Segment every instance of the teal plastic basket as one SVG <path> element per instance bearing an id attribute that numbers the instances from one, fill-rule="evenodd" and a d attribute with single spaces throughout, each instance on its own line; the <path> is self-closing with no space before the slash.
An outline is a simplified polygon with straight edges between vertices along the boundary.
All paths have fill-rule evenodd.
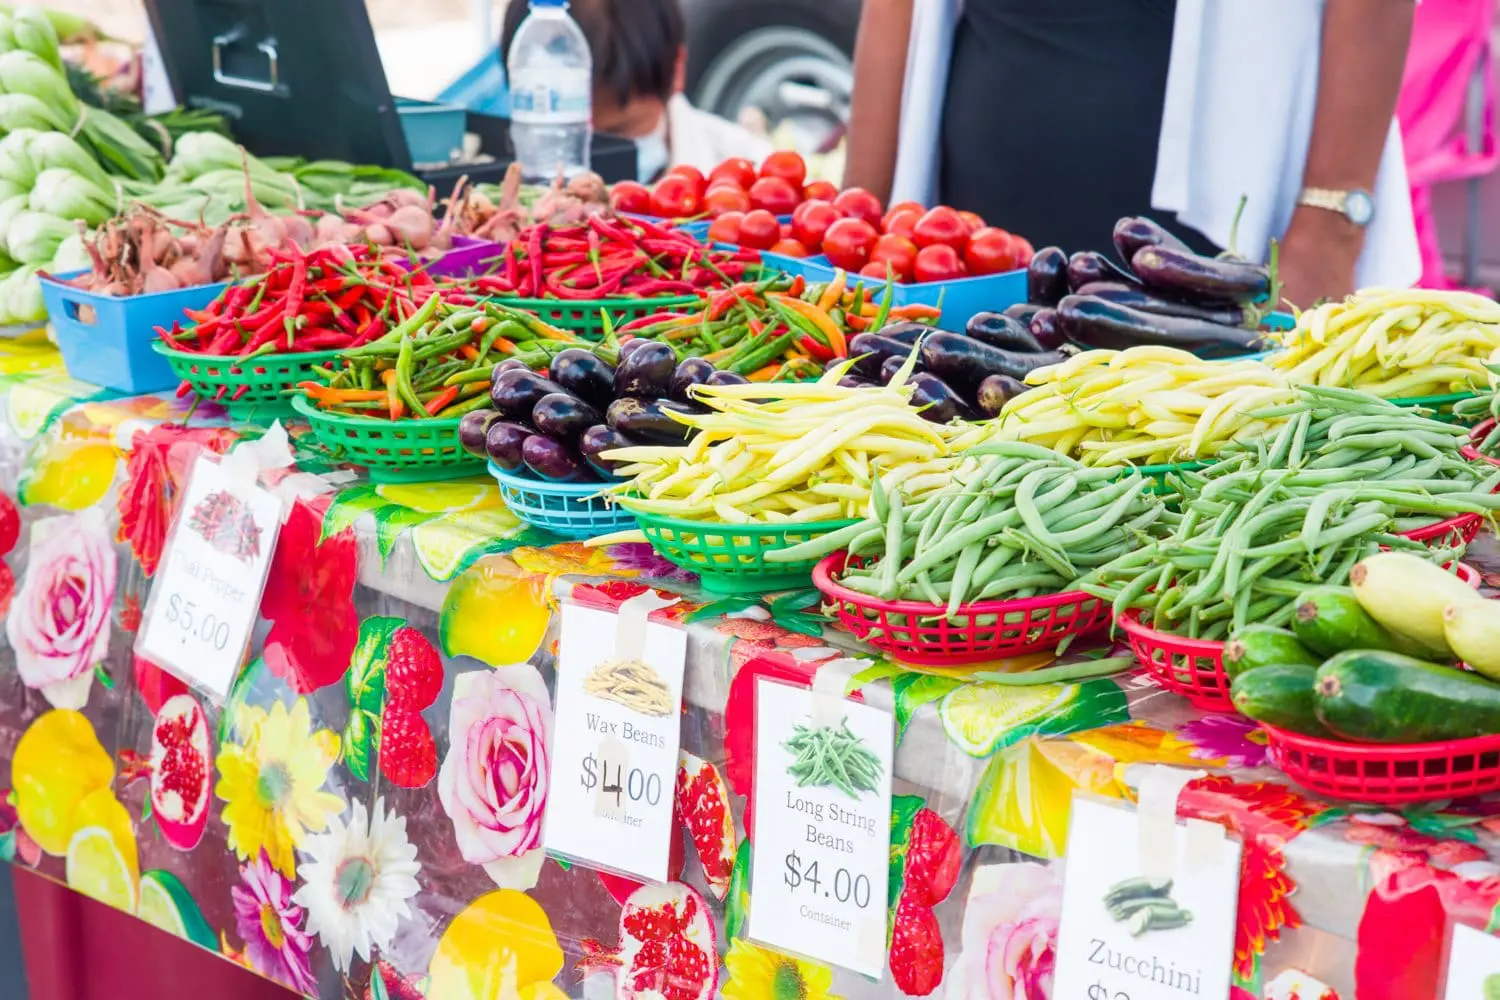
<path id="1" fill-rule="evenodd" d="M 1431 419 L 1446 423 L 1455 424 L 1463 422 L 1453 411 L 1456 403 L 1476 398 L 1480 394 L 1471 391 L 1439 395 L 1420 397 L 1393 398 L 1389 401 L 1398 406 L 1408 408 L 1424 408 L 1432 411 Z"/>
<path id="2" fill-rule="evenodd" d="M 623 508 L 609 503 L 601 493 L 608 485 L 603 483 L 562 483 L 546 481 L 524 473 L 508 472 L 490 461 L 488 471 L 498 483 L 502 498 L 515 515 L 530 525 L 570 539 L 587 539 L 634 528 L 635 516 Z"/>

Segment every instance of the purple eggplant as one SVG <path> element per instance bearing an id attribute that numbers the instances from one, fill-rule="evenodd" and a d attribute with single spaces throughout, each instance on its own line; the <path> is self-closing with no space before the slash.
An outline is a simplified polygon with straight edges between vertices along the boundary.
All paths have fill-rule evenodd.
<path id="1" fill-rule="evenodd" d="M 571 446 L 587 428 L 602 421 L 603 417 L 599 410 L 570 393 L 550 393 L 537 402 L 532 412 L 532 423 L 538 431 Z"/>
<path id="2" fill-rule="evenodd" d="M 964 331 L 969 337 L 998 348 L 1026 353 L 1041 353 L 1044 349 L 1030 332 L 1026 325 L 1011 317 L 993 312 L 980 312 L 971 317 Z"/>
<path id="3" fill-rule="evenodd" d="M 523 466 L 522 444 L 535 433 L 532 429 L 516 423 L 502 420 L 491 424 L 486 432 L 485 449 L 489 459 L 502 469 L 514 472 Z"/>
<path id="4" fill-rule="evenodd" d="M 529 367 L 522 361 L 516 358 L 508 358 L 494 365 L 490 373 L 490 383 L 492 388 L 502 374 L 508 371 L 530 371 Z"/>
<path id="5" fill-rule="evenodd" d="M 668 398 L 683 403 L 692 403 L 691 388 L 696 385 L 707 384 L 716 370 L 712 363 L 703 358 L 687 358 L 677 365 L 670 382 Z"/>
<path id="6" fill-rule="evenodd" d="M 1180 301 L 1120 283 L 1096 282 L 1079 289 L 1076 294 L 1099 298 L 1145 312 L 1161 315 L 1197 319 L 1224 325 L 1252 327 L 1256 325 L 1257 313 L 1251 308 L 1227 302 L 1216 306 L 1208 304 L 1197 305 Z"/>
<path id="7" fill-rule="evenodd" d="M 1068 257 L 1064 251 L 1056 247 L 1047 247 L 1036 251 L 1027 271 L 1027 289 L 1028 301 L 1037 305 L 1052 306 L 1068 293 L 1067 273 Z"/>
<path id="8" fill-rule="evenodd" d="M 1029 326 L 1032 318 L 1045 307 L 1031 303 L 1017 303 L 1003 310 L 1002 315 L 1015 319 L 1025 326 Z"/>
<path id="9" fill-rule="evenodd" d="M 501 414 L 493 410 L 476 410 L 464 415 L 460 420 L 458 431 L 461 446 L 469 453 L 480 458 L 488 458 L 486 443 L 487 432 L 493 424 L 503 419 Z"/>
<path id="10" fill-rule="evenodd" d="M 638 337 L 633 337 L 621 343 L 618 353 L 619 360 L 623 361 L 637 350 L 646 345 L 655 342 L 650 340 Z"/>
<path id="11" fill-rule="evenodd" d="M 658 342 L 645 344 L 621 360 L 615 371 L 613 386 L 614 395 L 618 398 L 628 396 L 651 398 L 663 398 L 668 395 L 677 364 L 676 354 L 671 346 Z"/>
<path id="12" fill-rule="evenodd" d="M 1069 356 L 1062 352 L 1022 353 L 1000 349 L 959 334 L 940 332 L 925 340 L 922 347 L 922 359 L 925 369 L 937 375 L 954 387 L 966 392 L 974 391 L 988 375 L 1002 374 L 1023 380 L 1033 369 L 1059 363 Z"/>
<path id="13" fill-rule="evenodd" d="M 977 401 L 979 410 L 987 417 L 997 417 L 1006 403 L 1026 392 L 1031 388 L 1021 381 L 1006 375 L 997 374 L 986 377 L 980 384 L 977 391 Z"/>
<path id="14" fill-rule="evenodd" d="M 1066 343 L 1066 339 L 1057 323 L 1056 312 L 1054 308 L 1049 307 L 1041 310 L 1031 319 L 1028 330 L 1044 350 L 1057 350 Z"/>
<path id="15" fill-rule="evenodd" d="M 1069 296 L 1058 307 L 1059 320 L 1063 330 L 1072 342 L 1082 348 L 1119 350 L 1142 345 L 1158 345 L 1178 348 L 1208 359 L 1234 357 L 1256 352 L 1264 347 L 1264 340 L 1254 331 L 1195 319 L 1147 313 L 1095 297 Z"/>
<path id="16" fill-rule="evenodd" d="M 582 459 L 573 449 L 550 437 L 534 433 L 522 443 L 522 456 L 526 467 L 539 477 L 553 482 L 575 482 L 592 478 L 592 473 Z"/>
<path id="17" fill-rule="evenodd" d="M 847 388 L 858 388 L 877 387 L 877 383 L 861 378 L 851 374 L 846 374 L 839 380 L 838 385 Z"/>
<path id="18" fill-rule="evenodd" d="M 857 360 L 851 369 L 851 373 L 867 379 L 874 379 L 887 358 L 898 357 L 903 360 L 912 353 L 913 346 L 884 336 L 883 334 L 862 333 L 851 338 L 848 344 L 849 356 Z"/>
<path id="19" fill-rule="evenodd" d="M 888 385 L 908 359 L 904 354 L 885 358 L 881 365 L 879 376 L 879 382 L 883 385 Z M 913 372 L 919 372 L 923 370 L 923 366 L 919 357 Z"/>
<path id="20" fill-rule="evenodd" d="M 684 413 L 699 412 L 685 405 L 668 400 L 623 397 L 611 404 L 606 415 L 606 422 L 609 428 L 645 441 L 662 444 L 682 444 L 697 432 L 666 414 L 670 411 Z"/>
<path id="21" fill-rule="evenodd" d="M 552 380 L 580 399 L 596 407 L 606 407 L 614 398 L 613 390 L 614 368 L 589 350 L 578 348 L 569 348 L 554 356 L 549 367 L 549 375 Z"/>
<path id="22" fill-rule="evenodd" d="M 1137 279 L 1117 266 L 1101 253 L 1090 251 L 1075 253 L 1069 260 L 1067 271 L 1067 281 L 1070 292 L 1075 295 L 1078 289 L 1088 284 L 1103 281 L 1120 282 L 1130 285 L 1137 284 Z"/>
<path id="23" fill-rule="evenodd" d="M 1266 267 L 1242 261 L 1209 259 L 1184 251 L 1160 247 L 1144 247 L 1131 258 L 1131 268 L 1146 287 L 1154 291 L 1195 301 L 1206 299 L 1217 300 L 1250 301 L 1269 294 L 1271 285 L 1269 273 Z"/>
<path id="24" fill-rule="evenodd" d="M 490 394 L 492 403 L 508 420 L 523 422 L 530 420 L 532 411 L 538 401 L 547 394 L 567 391 L 562 386 L 543 376 L 527 370 L 514 369 L 503 373 L 494 379 Z"/>
<path id="25" fill-rule="evenodd" d="M 715 370 L 706 381 L 706 385 L 717 386 L 749 384 L 749 379 L 735 372 L 724 370 Z"/>
<path id="26" fill-rule="evenodd" d="M 871 332 L 887 339 L 896 341 L 911 346 L 933 330 L 932 326 L 912 321 L 898 321 L 886 325 L 879 330 Z"/>
<path id="27" fill-rule="evenodd" d="M 1177 237 L 1154 221 L 1143 217 L 1127 217 L 1119 220 L 1113 229 L 1113 244 L 1121 260 L 1132 261 L 1136 252 L 1147 246 L 1159 246 L 1187 252 L 1189 248 Z"/>
<path id="28" fill-rule="evenodd" d="M 586 463 L 602 476 L 614 478 L 616 470 L 621 463 L 601 457 L 601 453 L 615 449 L 635 446 L 639 443 L 625 434 L 610 428 L 602 423 L 585 429 L 579 440 L 579 450 Z"/>
<path id="29" fill-rule="evenodd" d="M 909 383 L 914 389 L 910 402 L 912 406 L 920 407 L 923 418 L 938 424 L 947 424 L 956 419 L 972 420 L 977 418 L 975 411 L 945 380 L 929 372 L 917 372 L 910 378 Z"/>

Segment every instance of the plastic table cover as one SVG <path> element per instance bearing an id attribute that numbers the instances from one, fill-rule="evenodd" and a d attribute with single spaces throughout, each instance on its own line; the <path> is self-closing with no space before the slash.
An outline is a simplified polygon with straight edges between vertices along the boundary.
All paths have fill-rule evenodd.
<path id="1" fill-rule="evenodd" d="M 195 847 L 151 810 L 153 712 L 182 686 L 131 651 L 184 474 L 200 451 L 222 452 L 258 429 L 232 426 L 209 404 L 195 410 L 170 395 L 116 398 L 69 379 L 44 339 L 0 343 L 0 488 L 20 504 L 19 536 L 0 573 L 6 616 L 0 687 L 0 857 L 91 894 L 309 996 L 475 998 L 881 998 L 923 994 L 965 1000 L 1039 1000 L 1050 996 L 1065 836 L 1074 791 L 1129 799 L 1136 769 L 1153 762 L 1208 771 L 1185 791 L 1179 812 L 1220 822 L 1245 840 L 1234 971 L 1235 999 L 1334 996 L 1367 1000 L 1436 998 L 1450 922 L 1492 926 L 1500 899 L 1500 801 L 1493 799 L 1387 811 L 1336 804 L 1299 791 L 1267 765 L 1264 738 L 1242 717 L 1204 714 L 1137 677 L 1009 689 L 959 671 L 911 670 L 874 656 L 852 684 L 893 704 L 898 726 L 891 852 L 889 970 L 880 982 L 762 949 L 745 938 L 749 848 L 745 822 L 753 753 L 751 689 L 761 674 L 807 684 L 822 664 L 859 647 L 820 618 L 811 592 L 716 600 L 642 544 L 583 547 L 528 530 L 504 507 L 492 480 L 376 486 L 305 461 L 302 501 L 285 521 L 248 663 L 226 706 L 206 705 L 209 747 L 168 749 L 155 769 L 170 794 L 207 803 L 207 829 Z M 634 885 L 544 857 L 540 849 L 559 599 L 615 603 L 650 586 L 685 598 L 663 613 L 689 630 L 678 810 L 683 892 L 631 895 Z M 1468 559 L 1500 566 L 1487 534 Z M 999 865 L 973 894 L 976 869 Z"/>

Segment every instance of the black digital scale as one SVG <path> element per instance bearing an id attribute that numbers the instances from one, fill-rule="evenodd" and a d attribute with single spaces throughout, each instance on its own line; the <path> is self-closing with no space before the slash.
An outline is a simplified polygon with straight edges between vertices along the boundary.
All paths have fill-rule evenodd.
<path id="1" fill-rule="evenodd" d="M 363 0 L 146 0 L 148 14 L 172 88 L 181 104 L 224 114 L 236 140 L 257 156 L 297 156 L 391 167 L 409 171 L 441 189 L 466 174 L 476 182 L 498 182 L 513 159 L 508 120 L 467 111 L 466 129 L 480 138 L 482 149 L 492 160 L 415 169 Z M 592 144 L 592 167 L 608 182 L 636 178 L 636 148 L 632 141 L 595 132 Z"/>

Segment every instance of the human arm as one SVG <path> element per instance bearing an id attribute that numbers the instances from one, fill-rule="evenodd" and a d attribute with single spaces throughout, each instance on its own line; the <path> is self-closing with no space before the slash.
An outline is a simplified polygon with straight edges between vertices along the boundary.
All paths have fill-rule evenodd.
<path id="1" fill-rule="evenodd" d="M 867 188 L 884 203 L 889 200 L 894 179 L 904 79 L 914 0 L 863 0 L 854 56 L 854 79 L 845 185 Z"/>
<path id="2" fill-rule="evenodd" d="M 1323 23 L 1319 80 L 1314 122 L 1304 174 L 1304 187 L 1338 190 L 1373 190 L 1398 98 L 1414 15 L 1414 0 L 1327 0 Z M 1335 211 L 1298 205 L 1282 241 L 1279 262 L 1285 298 L 1299 307 L 1308 308 L 1321 299 L 1339 299 L 1355 290 L 1355 269 L 1364 246 L 1365 231 Z"/>

